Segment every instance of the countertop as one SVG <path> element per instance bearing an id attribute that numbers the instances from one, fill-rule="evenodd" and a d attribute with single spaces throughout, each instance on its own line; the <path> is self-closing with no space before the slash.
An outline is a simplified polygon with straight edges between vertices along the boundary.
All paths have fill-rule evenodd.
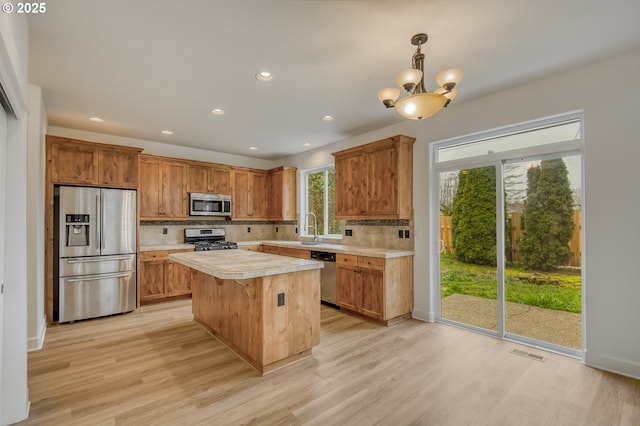
<path id="1" fill-rule="evenodd" d="M 410 256 L 414 255 L 414 251 L 408 250 L 403 250 L 380 248 L 374 248 L 362 247 L 334 244 L 321 243 L 315 244 L 304 244 L 299 241 L 266 240 L 264 241 L 251 241 L 237 242 L 239 246 L 244 245 L 253 245 L 258 244 L 296 248 L 317 251 L 323 251 L 328 252 L 362 256 L 382 258 L 392 258 Z"/>
<path id="2" fill-rule="evenodd" d="M 273 240 L 256 240 L 254 241 L 237 241 L 238 247 L 253 245 L 265 245 L 278 246 L 302 249 L 354 255 L 381 258 L 394 258 L 414 255 L 414 251 L 380 248 L 373 248 L 324 243 L 312 244 L 304 244 L 299 241 Z M 173 250 L 189 249 L 194 250 L 194 244 L 175 244 L 151 245 L 144 245 L 140 247 L 140 251 Z"/>
<path id="3" fill-rule="evenodd" d="M 177 250 L 194 250 L 195 246 L 193 244 L 178 243 L 174 244 L 170 244 L 148 245 L 144 245 L 140 246 L 140 252 L 149 251 L 154 251 Z"/>
<path id="4" fill-rule="evenodd" d="M 246 279 L 322 268 L 324 263 L 311 260 L 295 258 L 245 250 L 220 250 L 216 251 L 188 252 L 170 254 L 168 259 L 221 279 Z"/>

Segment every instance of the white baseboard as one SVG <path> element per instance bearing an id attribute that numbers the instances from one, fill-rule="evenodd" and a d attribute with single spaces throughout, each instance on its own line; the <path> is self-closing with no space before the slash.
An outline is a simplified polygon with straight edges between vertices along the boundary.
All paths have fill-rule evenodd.
<path id="1" fill-rule="evenodd" d="M 27 342 L 28 346 L 28 351 L 34 351 L 42 349 L 44 342 L 46 332 L 47 328 L 47 324 L 46 317 L 43 317 L 41 321 L 41 325 L 36 336 L 32 336 L 28 338 Z"/>
<path id="2" fill-rule="evenodd" d="M 423 321 L 428 322 L 434 322 L 433 315 L 431 314 L 427 311 L 426 310 L 414 309 L 412 312 L 412 318 Z"/>
<path id="3" fill-rule="evenodd" d="M 584 358 L 584 364 L 591 367 L 611 372 L 640 380 L 640 363 L 625 359 L 604 355 L 595 354 L 592 352 L 585 351 Z"/>

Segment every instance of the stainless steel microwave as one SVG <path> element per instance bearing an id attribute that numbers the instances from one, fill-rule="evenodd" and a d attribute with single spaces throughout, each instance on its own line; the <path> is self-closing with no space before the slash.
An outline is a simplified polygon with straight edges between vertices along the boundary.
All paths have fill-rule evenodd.
<path id="1" fill-rule="evenodd" d="M 222 194 L 194 193 L 189 193 L 190 210 L 189 214 L 192 216 L 230 216 L 232 213 L 232 209 L 231 196 Z"/>

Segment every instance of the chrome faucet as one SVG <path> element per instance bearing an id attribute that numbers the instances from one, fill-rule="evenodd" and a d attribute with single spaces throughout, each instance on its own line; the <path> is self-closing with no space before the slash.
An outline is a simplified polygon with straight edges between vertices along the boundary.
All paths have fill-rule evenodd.
<path id="1" fill-rule="evenodd" d="M 315 244 L 319 243 L 318 242 L 317 222 L 317 217 L 314 212 L 309 212 L 306 214 L 307 224 L 307 234 L 309 231 L 308 216 L 312 216 L 313 220 L 314 237 L 313 242 Z"/>

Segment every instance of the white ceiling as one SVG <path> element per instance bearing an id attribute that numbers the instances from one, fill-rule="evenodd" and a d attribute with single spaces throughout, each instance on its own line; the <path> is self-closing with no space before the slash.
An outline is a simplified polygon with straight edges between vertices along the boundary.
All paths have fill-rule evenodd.
<path id="1" fill-rule="evenodd" d="M 48 0 L 46 14 L 28 16 L 30 32 L 29 82 L 42 87 L 50 125 L 156 141 L 274 160 L 402 121 L 393 110 L 386 110 L 375 98 L 378 89 L 395 85 L 395 74 L 408 67 L 415 47 L 410 44 L 412 34 L 427 32 L 430 38 L 425 47 L 427 88 L 433 90 L 435 74 L 447 68 L 462 68 L 465 73 L 457 98 L 449 107 L 500 89 L 615 54 L 640 45 L 640 1 L 636 0 L 371 0 L 367 1 L 259 0 Z M 624 83 L 605 75 L 593 85 L 612 84 L 612 93 L 624 89 Z M 276 77 L 271 83 L 261 83 L 253 76 L 260 70 L 270 70 Z M 224 116 L 214 116 L 209 112 L 218 106 L 226 111 Z M 336 120 L 327 123 L 320 118 L 330 113 Z M 102 117 L 105 123 L 92 123 L 88 117 Z M 173 130 L 173 136 L 160 134 L 163 129 Z"/>

